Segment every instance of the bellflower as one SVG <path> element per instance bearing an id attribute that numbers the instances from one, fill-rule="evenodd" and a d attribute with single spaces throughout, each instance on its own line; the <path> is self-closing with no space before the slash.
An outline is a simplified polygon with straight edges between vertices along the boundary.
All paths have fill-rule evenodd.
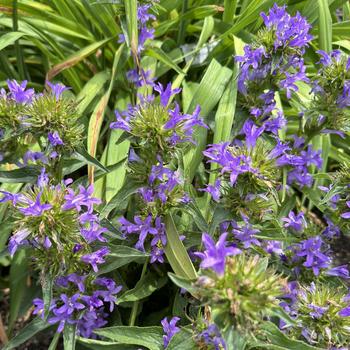
<path id="1" fill-rule="evenodd" d="M 174 317 L 170 319 L 170 322 L 169 322 L 167 317 L 165 317 L 161 322 L 163 329 L 164 333 L 163 338 L 164 348 L 168 348 L 167 347 L 171 339 L 174 335 L 180 331 L 180 328 L 176 326 L 176 323 L 181 319 L 178 317 Z"/>
<path id="2" fill-rule="evenodd" d="M 82 261 L 87 264 L 90 264 L 95 272 L 98 272 L 98 266 L 96 266 L 105 262 L 104 257 L 110 253 L 109 249 L 106 247 L 104 247 L 92 253 L 84 255 L 81 257 L 81 261 Z"/>
<path id="3" fill-rule="evenodd" d="M 30 103 L 32 100 L 35 94 L 34 89 L 30 89 L 26 90 L 27 83 L 26 79 L 19 84 L 16 80 L 7 80 L 7 84 L 10 92 L 10 97 L 16 101 L 17 103 L 22 104 Z"/>
<path id="4" fill-rule="evenodd" d="M 221 234 L 217 243 L 213 239 L 209 234 L 203 233 L 202 237 L 202 241 L 206 249 L 203 253 L 201 252 L 197 252 L 194 254 L 202 260 L 200 267 L 206 269 L 210 268 L 214 271 L 220 276 L 224 275 L 225 268 L 225 264 L 226 256 L 238 255 L 241 251 L 237 248 L 233 246 L 227 247 L 226 238 L 228 233 Z"/>

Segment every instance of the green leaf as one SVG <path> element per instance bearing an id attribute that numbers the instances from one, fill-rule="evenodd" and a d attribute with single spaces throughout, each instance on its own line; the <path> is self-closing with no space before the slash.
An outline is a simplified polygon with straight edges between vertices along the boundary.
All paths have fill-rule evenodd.
<path id="1" fill-rule="evenodd" d="M 63 338 L 64 350 L 75 350 L 76 340 L 76 326 L 74 323 L 73 325 L 68 323 L 66 323 L 63 332 Z"/>
<path id="2" fill-rule="evenodd" d="M 46 321 L 48 317 L 51 304 L 52 300 L 53 288 L 53 284 L 54 278 L 48 274 L 49 273 L 44 272 L 41 277 L 42 286 L 42 290 L 44 305 L 44 314 L 45 318 L 44 320 Z"/>
<path id="3" fill-rule="evenodd" d="M 27 287 L 28 266 L 26 254 L 26 249 L 20 249 L 15 254 L 11 264 L 9 277 L 10 283 L 10 305 L 9 324 L 9 328 L 8 333 L 11 334 L 14 325 L 18 316 L 21 304 L 25 295 Z"/>
<path id="4" fill-rule="evenodd" d="M 93 332 L 99 335 L 105 337 L 114 341 L 121 344 L 131 344 L 136 345 L 143 346 L 150 350 L 164 350 L 163 341 L 163 331 L 162 327 L 155 327 L 118 326 L 115 327 L 109 327 L 96 330 Z"/>
<path id="5" fill-rule="evenodd" d="M 198 345 L 196 343 L 193 338 L 193 333 L 189 330 L 185 328 L 181 328 L 181 330 L 172 337 L 166 349 L 169 350 L 194 350 L 198 349 Z"/>
<path id="6" fill-rule="evenodd" d="M 108 169 L 95 158 L 89 154 L 85 148 L 80 148 L 80 149 L 75 151 L 75 153 L 71 156 L 74 158 L 84 162 L 85 164 L 89 164 L 95 166 L 103 172 L 106 173 L 108 173 Z"/>
<path id="7" fill-rule="evenodd" d="M 232 76 L 232 70 L 222 66 L 220 63 L 213 59 L 207 69 L 195 93 L 188 109 L 186 113 L 192 112 L 198 104 L 201 108 L 201 115 L 206 122 L 210 113 L 219 101 L 225 90 L 227 84 Z M 203 157 L 202 153 L 206 146 L 207 129 L 201 127 L 196 129 L 194 133 L 194 138 L 196 142 L 196 145 L 190 148 L 186 153 L 184 157 L 185 177 L 191 182 Z M 211 94 L 207 94 L 209 90 Z"/>
<path id="8" fill-rule="evenodd" d="M 292 350 L 321 350 L 320 348 L 316 348 L 301 341 L 289 339 L 276 325 L 271 322 L 264 322 L 260 325 L 263 331 L 269 342 L 273 345 L 279 346 L 281 349 Z"/>
<path id="9" fill-rule="evenodd" d="M 18 346 L 22 344 L 28 340 L 41 331 L 49 327 L 51 325 L 46 322 L 45 322 L 40 318 L 36 318 L 31 321 L 31 322 L 18 332 L 15 337 L 14 337 L 7 343 L 3 349 L 4 350 L 10 350 L 18 348 Z"/>
<path id="10" fill-rule="evenodd" d="M 155 47 L 151 47 L 153 48 L 148 48 L 142 53 L 146 56 L 149 56 L 155 58 L 159 61 L 164 63 L 166 65 L 173 69 L 178 73 L 181 74 L 185 74 L 174 62 L 162 49 Z"/>
<path id="11" fill-rule="evenodd" d="M 77 341 L 85 347 L 92 350 L 135 350 L 135 346 L 122 344 L 115 342 L 110 342 L 99 340 L 94 339 L 80 338 L 78 336 Z"/>
<path id="12" fill-rule="evenodd" d="M 162 287 L 166 284 L 167 280 L 166 276 L 159 278 L 153 273 L 150 273 L 138 281 L 134 288 L 127 291 L 118 298 L 117 303 L 118 304 L 125 302 L 131 302 L 140 300 L 145 298 L 152 294 L 153 292 Z"/>
<path id="13" fill-rule="evenodd" d="M 164 249 L 167 258 L 172 268 L 177 275 L 187 278 L 192 279 L 196 279 L 197 275 L 196 271 L 182 242 L 180 238 L 171 214 L 169 213 L 165 219 L 165 223 L 167 239 L 167 243 Z"/>
<path id="14" fill-rule="evenodd" d="M 101 214 L 102 219 L 103 218 L 107 217 L 110 212 L 114 209 L 118 209 L 122 207 L 127 205 L 126 201 L 132 194 L 136 193 L 143 184 L 142 182 L 137 182 L 128 180 L 122 188 L 110 201 L 102 210 L 100 214 Z"/>
<path id="15" fill-rule="evenodd" d="M 5 183 L 32 183 L 36 182 L 38 177 L 40 173 L 40 169 L 37 167 L 32 166 L 28 166 L 28 167 L 21 168 L 7 171 L 0 171 L 0 182 Z"/>
<path id="16" fill-rule="evenodd" d="M 125 10 L 127 25 L 128 35 L 126 39 L 131 49 L 134 56 L 135 57 L 139 56 L 138 55 L 138 28 L 137 7 L 137 0 L 124 0 Z"/>
<path id="17" fill-rule="evenodd" d="M 64 70 L 65 70 L 75 65 L 80 62 L 85 58 L 89 56 L 97 50 L 106 44 L 114 38 L 108 38 L 91 44 L 76 52 L 62 62 L 61 62 L 57 64 L 48 71 L 47 76 L 47 80 L 50 81 L 57 75 Z"/>
<path id="18" fill-rule="evenodd" d="M 318 0 L 319 9 L 319 24 L 318 33 L 319 45 L 320 49 L 329 52 L 332 50 L 332 19 L 331 14 L 329 8 L 328 0 Z"/>
<path id="19" fill-rule="evenodd" d="M 8 46 L 14 44 L 16 40 L 17 40 L 25 34 L 20 32 L 10 32 L 5 34 L 0 37 L 0 51 L 7 47 Z"/>
<path id="20" fill-rule="evenodd" d="M 106 261 L 99 269 L 98 274 L 103 274 L 112 271 L 133 261 L 141 263 L 148 257 L 148 255 L 133 248 L 126 246 L 107 244 L 110 250 L 110 254 L 107 256 Z"/>
<path id="21" fill-rule="evenodd" d="M 56 332 L 52 340 L 48 349 L 49 350 L 56 350 L 61 334 L 61 333 Z"/>
<path id="22" fill-rule="evenodd" d="M 197 292 L 197 290 L 193 285 L 193 284 L 196 280 L 195 279 L 191 280 L 188 279 L 177 275 L 173 273 L 169 272 L 168 271 L 168 275 L 172 282 L 179 287 L 184 289 L 190 293 L 195 296 Z"/>
<path id="23" fill-rule="evenodd" d="M 124 48 L 123 43 L 115 53 L 113 63 L 111 78 L 108 90 L 105 93 L 97 104 L 90 118 L 89 123 L 87 142 L 87 151 L 92 157 L 96 157 L 97 148 L 98 140 L 99 142 L 100 131 L 104 118 L 105 113 L 115 81 L 117 70 Z M 94 173 L 94 167 L 89 165 L 88 169 L 89 179 L 89 183 L 93 183 Z"/>

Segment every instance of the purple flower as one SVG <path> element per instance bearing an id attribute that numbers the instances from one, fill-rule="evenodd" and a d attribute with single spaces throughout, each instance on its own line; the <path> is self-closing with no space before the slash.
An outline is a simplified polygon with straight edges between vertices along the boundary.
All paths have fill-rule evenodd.
<path id="1" fill-rule="evenodd" d="M 116 122 L 113 122 L 110 124 L 110 128 L 113 129 L 119 129 L 123 130 L 127 132 L 131 132 L 131 128 L 130 123 L 129 124 L 131 118 L 130 114 L 126 112 L 122 112 L 120 113 L 119 111 L 115 110 Z"/>
<path id="2" fill-rule="evenodd" d="M 339 316 L 344 317 L 350 317 L 350 306 L 346 306 L 348 307 L 342 309 L 338 312 Z"/>
<path id="3" fill-rule="evenodd" d="M 274 44 L 275 51 L 280 47 L 296 47 L 303 48 L 308 45 L 312 38 L 312 36 L 308 33 L 312 26 L 303 18 L 298 11 L 294 17 L 290 16 L 286 11 L 286 6 L 279 7 L 277 4 L 274 4 L 267 15 L 265 13 L 261 13 L 264 23 L 267 28 L 271 28 L 275 29 L 275 33 L 276 37 Z"/>
<path id="4" fill-rule="evenodd" d="M 85 306 L 77 300 L 81 297 L 79 293 L 75 294 L 71 297 L 69 297 L 65 294 L 61 294 L 60 298 L 63 303 L 63 305 L 56 309 L 56 314 L 69 316 L 72 315 L 75 310 L 81 310 L 85 308 Z"/>
<path id="5" fill-rule="evenodd" d="M 137 9 L 137 16 L 141 23 L 144 24 L 150 20 L 156 20 L 156 17 L 152 14 L 148 13 L 149 9 L 153 7 L 152 6 L 151 4 L 146 4 L 144 5 L 139 5 Z"/>
<path id="6" fill-rule="evenodd" d="M 323 253 L 324 247 L 322 239 L 318 236 L 316 236 L 303 241 L 299 244 L 297 244 L 296 257 L 305 257 L 306 261 L 302 264 L 307 268 L 311 268 L 316 276 L 319 275 L 320 268 L 328 268 L 331 261 L 329 257 Z"/>
<path id="7" fill-rule="evenodd" d="M 110 312 L 112 312 L 114 308 L 114 306 L 117 300 L 116 294 L 120 292 L 122 290 L 122 286 L 117 286 L 115 282 L 112 279 L 108 278 L 98 278 L 93 282 L 97 285 L 102 286 L 106 288 L 106 290 L 99 290 L 95 293 L 102 298 L 104 302 L 109 302 L 110 304 Z"/>
<path id="8" fill-rule="evenodd" d="M 233 227 L 232 232 L 235 238 L 239 240 L 243 245 L 244 248 L 247 249 L 249 248 L 253 245 L 260 246 L 261 244 L 259 241 L 255 236 L 256 234 L 260 232 L 258 229 L 254 229 L 254 228 L 249 222 L 249 220 L 247 216 L 243 214 L 241 214 L 244 224 L 240 225 L 239 225 L 234 221 L 231 222 L 231 223 Z"/>
<path id="9" fill-rule="evenodd" d="M 307 151 L 302 151 L 300 154 L 305 166 L 309 166 L 313 164 L 319 169 L 322 167 L 323 159 L 322 161 L 321 155 L 321 151 L 315 151 L 312 149 L 312 145 L 309 145 L 307 149 Z"/>
<path id="10" fill-rule="evenodd" d="M 224 275 L 225 268 L 225 264 L 226 256 L 230 256 L 240 254 L 241 250 L 233 246 L 227 247 L 226 242 L 227 233 L 221 234 L 217 243 L 213 239 L 209 234 L 203 233 L 202 237 L 202 241 L 206 249 L 203 253 L 201 252 L 196 252 L 195 255 L 199 257 L 202 261 L 199 267 L 206 269 L 210 268 L 216 272 L 220 276 Z"/>
<path id="11" fill-rule="evenodd" d="M 106 230 L 108 229 L 102 227 L 96 222 L 90 222 L 89 227 L 85 228 L 82 228 L 80 232 L 81 232 L 82 236 L 90 243 L 94 241 L 98 240 L 102 242 L 106 242 L 106 238 L 101 235 L 109 230 Z"/>
<path id="12" fill-rule="evenodd" d="M 98 272 L 98 264 L 101 264 L 105 262 L 104 257 L 110 253 L 109 249 L 106 247 L 104 247 L 92 253 L 82 256 L 81 259 L 83 262 L 91 265 L 94 271 L 94 272 Z"/>
<path id="13" fill-rule="evenodd" d="M 102 202 L 99 199 L 92 197 L 92 195 L 94 191 L 93 185 L 91 185 L 87 188 L 86 189 L 82 186 L 80 184 L 79 189 L 79 193 L 75 194 L 74 190 L 70 188 L 67 189 L 68 194 L 64 197 L 66 201 L 62 207 L 63 210 L 67 210 L 75 208 L 78 212 L 80 212 L 82 208 L 80 207 L 84 206 L 90 213 L 93 209 L 94 204 L 99 204 Z"/>
<path id="14" fill-rule="evenodd" d="M 340 215 L 342 218 L 346 219 L 350 219 L 350 210 L 349 212 L 345 212 Z M 350 207 L 350 201 L 346 201 L 346 204 L 349 209 Z"/>
<path id="15" fill-rule="evenodd" d="M 172 89 L 172 84 L 170 83 L 168 83 L 165 89 L 161 83 L 159 83 L 154 86 L 154 90 L 155 90 L 159 93 L 160 97 L 161 104 L 165 107 L 166 107 L 172 95 L 178 94 L 181 90 L 180 88 Z"/>
<path id="16" fill-rule="evenodd" d="M 312 304 L 310 304 L 309 303 L 308 308 L 312 310 L 310 313 L 309 313 L 312 318 L 317 319 L 321 318 L 325 312 L 329 309 L 329 306 L 327 306 L 323 307 Z"/>
<path id="17" fill-rule="evenodd" d="M 46 169 L 43 167 L 39 176 L 38 175 L 38 179 L 37 183 L 38 187 L 43 188 L 49 183 L 49 178 L 46 172 Z"/>
<path id="18" fill-rule="evenodd" d="M 26 216 L 40 216 L 44 213 L 43 212 L 52 208 L 52 205 L 50 204 L 41 204 L 40 200 L 41 196 L 42 193 L 40 192 L 37 196 L 35 202 L 28 200 L 28 202 L 29 206 L 25 208 L 19 208 L 20 211 Z"/>
<path id="19" fill-rule="evenodd" d="M 335 276 L 340 277 L 346 279 L 350 279 L 349 272 L 347 265 L 342 265 L 337 267 L 332 268 L 325 272 L 326 275 L 331 276 Z"/>
<path id="20" fill-rule="evenodd" d="M 264 129 L 264 126 L 258 128 L 252 120 L 248 119 L 244 124 L 242 130 L 242 131 L 245 135 L 246 144 L 249 150 L 250 149 L 254 147 L 259 136 L 263 133 Z"/>
<path id="21" fill-rule="evenodd" d="M 296 231 L 302 231 L 302 230 L 306 224 L 303 211 L 301 212 L 296 215 L 295 215 L 294 211 L 290 211 L 288 217 L 282 218 L 282 222 L 283 220 L 285 222 L 284 227 L 288 228 L 289 227 L 295 230 Z"/>
<path id="22" fill-rule="evenodd" d="M 85 280 L 87 276 L 85 275 L 82 276 L 75 273 L 74 273 L 67 275 L 67 281 L 74 283 L 78 288 L 81 293 L 84 293 L 85 291 Z"/>
<path id="23" fill-rule="evenodd" d="M 70 89 L 64 85 L 60 83 L 58 83 L 54 84 L 48 81 L 46 81 L 46 84 L 50 87 L 51 91 L 51 93 L 55 96 L 56 100 L 59 100 L 63 92 Z"/>
<path id="24" fill-rule="evenodd" d="M 197 335 L 198 340 L 200 340 L 204 342 L 207 346 L 213 345 L 215 350 L 221 350 L 221 349 L 225 350 L 227 349 L 226 344 L 217 326 L 214 323 L 209 325 L 206 329 Z M 209 348 L 212 349 L 212 347 Z"/>
<path id="25" fill-rule="evenodd" d="M 27 229 L 25 228 L 18 231 L 10 238 L 8 246 L 8 249 L 11 257 L 13 257 L 19 246 L 23 245 L 28 244 L 28 241 L 25 239 L 30 235 L 30 231 Z"/>
<path id="26" fill-rule="evenodd" d="M 282 247 L 282 245 L 280 241 L 272 240 L 268 240 L 270 241 L 266 241 L 265 250 L 267 252 L 270 254 L 283 255 L 284 253 Z"/>
<path id="27" fill-rule="evenodd" d="M 57 131 L 53 131 L 55 132 L 49 132 L 48 135 L 48 139 L 51 144 L 51 145 L 55 147 L 55 146 L 62 145 L 64 144 Z"/>
<path id="28" fill-rule="evenodd" d="M 220 198 L 220 191 L 221 183 L 220 179 L 217 179 L 214 184 L 215 185 L 210 184 L 209 183 L 205 189 L 199 189 L 199 191 L 204 191 L 210 193 L 214 201 L 219 202 Z"/>
<path id="29" fill-rule="evenodd" d="M 135 246 L 138 250 L 145 251 L 144 244 L 145 240 L 148 234 L 152 234 L 154 235 L 158 233 L 158 229 L 151 224 L 153 220 L 152 215 L 148 215 L 144 220 L 139 216 L 134 217 L 134 223 L 130 222 L 123 217 L 118 220 L 121 225 L 120 230 L 125 234 L 135 233 L 139 235 L 139 239 Z"/>
<path id="30" fill-rule="evenodd" d="M 163 335 L 163 338 L 164 348 L 168 348 L 167 347 L 171 339 L 174 335 L 180 331 L 180 328 L 176 326 L 176 323 L 181 319 L 178 317 L 173 317 L 168 323 L 168 319 L 166 316 L 161 322 L 165 335 Z"/>
<path id="31" fill-rule="evenodd" d="M 27 85 L 27 81 L 25 80 L 20 83 L 22 84 L 20 84 L 15 80 L 7 80 L 7 84 L 10 91 L 10 97 L 16 101 L 17 103 L 24 104 L 29 103 L 31 102 L 34 95 L 34 89 L 31 89 L 25 90 Z"/>

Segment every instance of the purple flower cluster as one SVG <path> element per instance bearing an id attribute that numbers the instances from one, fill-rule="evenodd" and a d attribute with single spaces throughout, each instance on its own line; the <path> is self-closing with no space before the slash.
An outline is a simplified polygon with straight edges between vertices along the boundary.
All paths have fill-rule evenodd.
<path id="1" fill-rule="evenodd" d="M 94 206 L 101 201 L 93 197 L 93 186 L 86 188 L 80 185 L 77 191 L 67 186 L 72 181 L 67 179 L 64 183 L 54 186 L 49 186 L 47 182 L 42 180 L 42 186 L 34 189 L 34 199 L 32 193 L 12 194 L 4 191 L 2 201 L 10 201 L 15 209 L 20 213 L 19 228 L 10 238 L 8 246 L 9 251 L 12 257 L 20 246 L 27 245 L 33 248 L 33 258 L 41 262 L 46 259 L 52 260 L 59 256 L 57 264 L 48 262 L 48 269 L 53 268 L 57 277 L 54 290 L 54 298 L 50 307 L 48 318 L 49 323 L 59 324 L 57 332 L 61 332 L 66 324 L 77 324 L 79 334 L 85 337 L 93 336 L 93 330 L 106 324 L 104 309 L 105 303 L 109 303 L 111 312 L 116 302 L 116 295 L 122 288 L 109 278 L 95 277 L 93 272 L 98 272 L 98 265 L 105 263 L 105 257 L 110 253 L 106 245 L 94 251 L 90 244 L 96 241 L 107 242 L 103 235 L 107 230 L 100 225 L 98 217 L 94 212 Z M 42 299 L 34 299 L 35 313 L 44 317 L 44 307 Z M 48 221 L 54 229 L 46 230 L 44 226 Z M 67 275 L 66 271 L 75 271 Z M 46 175 L 44 170 L 40 176 Z"/>
<path id="2" fill-rule="evenodd" d="M 182 89 L 172 89 L 171 82 L 165 87 L 159 83 L 152 87 L 159 94 L 160 104 L 160 110 L 158 110 L 159 115 L 155 118 L 153 109 L 156 104 L 154 95 L 152 94 L 142 98 L 138 106 L 129 106 L 127 110 L 122 112 L 115 111 L 116 121 L 111 123 L 110 126 L 113 129 L 121 129 L 141 139 L 146 139 L 152 134 L 152 141 L 158 135 L 154 135 L 154 129 L 169 147 L 174 147 L 180 143 L 190 142 L 194 143 L 192 137 L 195 126 L 207 128 L 200 116 L 200 106 L 196 107 L 192 114 L 182 114 L 179 106 L 176 102 L 174 108 L 167 107 L 172 96 L 179 93 Z"/>
<path id="3" fill-rule="evenodd" d="M 226 350 L 227 348 L 226 344 L 217 326 L 213 323 L 208 325 L 206 329 L 205 329 L 196 336 L 196 341 L 200 343 L 204 343 L 206 345 L 211 348 L 213 347 L 214 350 Z"/>
<path id="4" fill-rule="evenodd" d="M 62 276 L 56 279 L 56 288 L 61 291 L 58 297 L 53 299 L 50 306 L 50 315 L 47 321 L 52 324 L 58 324 L 57 332 L 62 332 L 66 323 L 71 324 L 76 324 L 79 335 L 87 338 L 94 337 L 93 332 L 94 330 L 103 326 L 108 322 L 105 319 L 107 315 L 104 311 L 104 303 L 110 303 L 110 311 L 112 311 L 117 300 L 116 296 L 123 287 L 117 285 L 112 279 L 103 277 L 101 278 L 96 278 L 88 284 L 86 283 L 87 275 L 81 276 L 75 273 L 66 276 Z M 35 307 L 34 314 L 37 314 L 44 318 L 44 302 L 38 298 L 33 300 Z"/>
<path id="5" fill-rule="evenodd" d="M 142 251 L 146 251 L 144 246 L 146 238 L 150 235 L 152 236 L 151 245 L 151 263 L 157 262 L 164 263 L 164 252 L 163 247 L 167 244 L 167 239 L 165 233 L 165 228 L 164 223 L 161 222 L 161 218 L 157 217 L 154 221 L 151 215 L 148 215 L 144 220 L 139 216 L 134 216 L 134 223 L 127 220 L 123 217 L 119 219 L 119 223 L 121 224 L 120 229 L 124 234 L 138 234 L 138 241 L 134 247 Z"/>

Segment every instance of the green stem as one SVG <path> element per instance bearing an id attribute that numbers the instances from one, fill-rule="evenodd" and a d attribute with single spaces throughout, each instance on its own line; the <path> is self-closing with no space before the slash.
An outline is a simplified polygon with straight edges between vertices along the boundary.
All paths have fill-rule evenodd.
<path id="1" fill-rule="evenodd" d="M 61 333 L 58 333 L 56 332 L 52 340 L 48 349 L 49 350 L 56 350 Z"/>
<path id="2" fill-rule="evenodd" d="M 135 301 L 133 304 L 132 308 L 129 322 L 129 326 L 134 326 L 137 315 L 139 303 L 139 301 Z M 142 280 L 145 275 L 146 271 L 147 271 L 148 261 L 150 259 L 146 259 L 145 264 L 144 262 L 143 268 L 141 274 L 140 280 Z"/>
<path id="3" fill-rule="evenodd" d="M 183 17 L 186 12 L 188 8 L 188 0 L 184 0 L 183 3 L 181 15 L 180 26 L 179 25 L 178 40 L 177 39 L 179 45 L 183 44 L 184 40 L 185 30 L 186 21 L 183 18 Z"/>

